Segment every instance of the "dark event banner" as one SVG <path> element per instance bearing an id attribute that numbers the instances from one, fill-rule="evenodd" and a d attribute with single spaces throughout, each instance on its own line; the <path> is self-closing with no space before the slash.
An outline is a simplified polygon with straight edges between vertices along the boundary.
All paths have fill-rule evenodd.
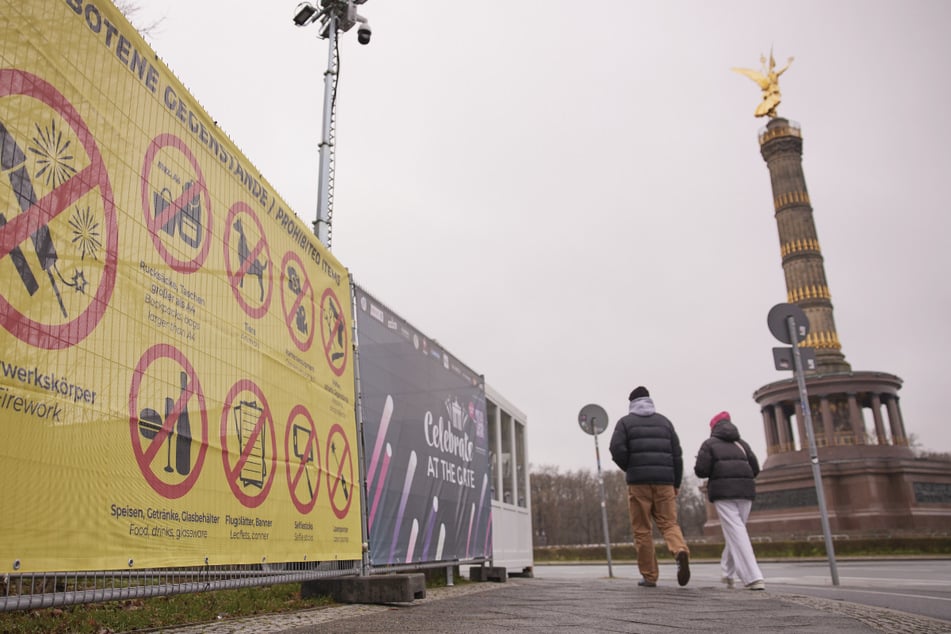
<path id="1" fill-rule="evenodd" d="M 490 555 L 492 546 L 488 448 L 484 379 L 358 286 L 354 285 L 358 350 L 357 363 L 361 392 L 360 407 L 363 423 L 370 564 L 379 565 L 479 559 Z"/>

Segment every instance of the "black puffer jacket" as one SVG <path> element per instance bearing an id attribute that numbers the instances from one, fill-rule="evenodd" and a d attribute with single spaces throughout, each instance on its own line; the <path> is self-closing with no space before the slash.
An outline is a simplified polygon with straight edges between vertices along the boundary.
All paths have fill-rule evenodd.
<path id="1" fill-rule="evenodd" d="M 612 458 L 616 465 L 626 473 L 626 483 L 631 484 L 669 484 L 679 489 L 683 473 L 682 451 L 678 437 L 671 422 L 664 416 L 656 412 L 650 397 L 635 400 L 631 406 L 631 413 L 621 418 L 617 423 L 610 442 L 610 450 Z"/>
<path id="2" fill-rule="evenodd" d="M 755 499 L 755 486 L 754 479 L 760 471 L 758 460 L 748 444 L 741 439 L 737 428 L 730 420 L 721 420 L 712 428 L 711 435 L 701 446 L 696 461 L 694 471 L 698 478 L 708 478 L 707 490 L 710 501 L 729 499 Z"/>

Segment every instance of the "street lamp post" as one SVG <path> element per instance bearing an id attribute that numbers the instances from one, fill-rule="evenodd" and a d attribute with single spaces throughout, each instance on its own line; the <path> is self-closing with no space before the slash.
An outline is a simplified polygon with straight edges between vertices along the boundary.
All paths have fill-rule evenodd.
<path id="1" fill-rule="evenodd" d="M 301 27 L 316 23 L 320 24 L 319 37 L 328 40 L 328 62 L 324 77 L 323 117 L 319 150 L 320 162 L 319 170 L 317 216 L 313 231 L 323 245 L 330 249 L 332 233 L 331 228 L 333 187 L 332 168 L 334 153 L 334 116 L 335 112 L 338 50 L 338 31 L 348 31 L 358 23 L 358 42 L 365 45 L 370 42 L 371 30 L 366 18 L 358 14 L 355 5 L 363 4 L 367 0 L 320 0 L 320 8 L 308 1 L 298 4 L 293 20 L 296 25 Z"/>

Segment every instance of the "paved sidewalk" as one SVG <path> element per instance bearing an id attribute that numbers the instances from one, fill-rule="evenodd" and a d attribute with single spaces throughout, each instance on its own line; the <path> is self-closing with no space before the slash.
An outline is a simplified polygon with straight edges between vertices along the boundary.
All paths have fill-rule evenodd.
<path id="1" fill-rule="evenodd" d="M 796 595 L 733 590 L 702 583 L 681 588 L 671 581 L 650 589 L 637 587 L 636 579 L 602 578 L 586 580 L 512 578 L 502 583 L 474 583 L 427 590 L 427 598 L 406 604 L 340 606 L 164 630 L 178 634 L 248 634 L 269 633 L 302 634 L 323 632 L 346 633 L 403 632 L 489 633 L 494 632 L 549 632 L 553 630 L 580 632 L 648 633 L 667 632 L 776 632 L 852 634 L 878 632 L 927 634 L 951 632 L 951 623 L 878 608 Z"/>

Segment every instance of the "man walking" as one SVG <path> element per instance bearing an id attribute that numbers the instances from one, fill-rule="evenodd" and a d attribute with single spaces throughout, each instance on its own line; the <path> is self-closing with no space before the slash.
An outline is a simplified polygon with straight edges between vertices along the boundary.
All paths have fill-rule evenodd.
<path id="1" fill-rule="evenodd" d="M 683 476 L 682 451 L 678 437 L 671 422 L 656 410 L 648 390 L 641 385 L 629 394 L 629 413 L 617 422 L 610 443 L 610 450 L 614 463 L 626 473 L 631 524 L 635 540 L 639 571 L 643 578 L 637 585 L 644 587 L 656 587 L 659 572 L 652 537 L 652 521 L 656 524 L 677 564 L 677 579 L 680 586 L 685 586 L 690 580 L 689 551 L 677 521 L 676 499 Z"/>

